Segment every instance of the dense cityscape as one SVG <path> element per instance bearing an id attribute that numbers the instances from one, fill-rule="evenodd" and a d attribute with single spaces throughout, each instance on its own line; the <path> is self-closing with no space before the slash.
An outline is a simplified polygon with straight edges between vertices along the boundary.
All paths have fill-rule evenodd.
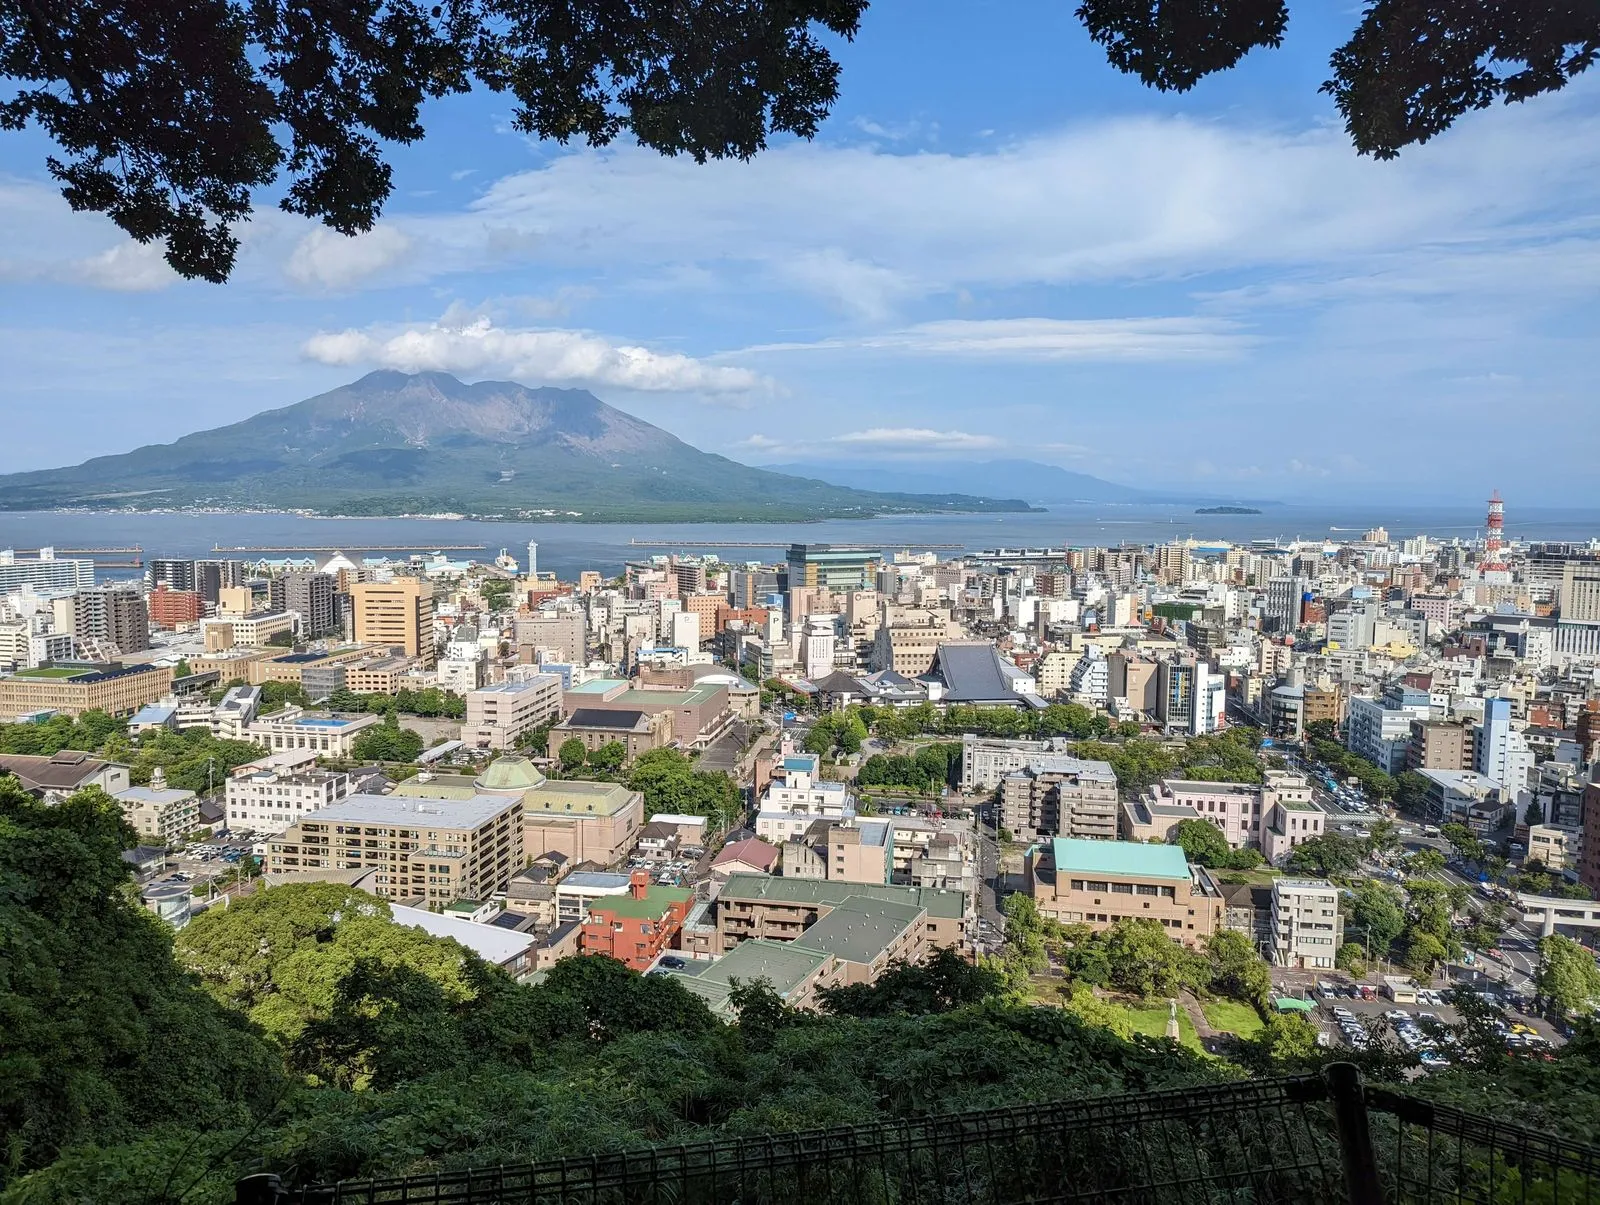
<path id="1" fill-rule="evenodd" d="M 349 1006 L 294 985 L 297 938 L 262 963 L 232 952 L 330 930 L 346 961 L 421 974 L 447 993 L 471 965 L 520 985 L 566 984 L 589 959 L 672 985 L 677 1006 L 747 1025 L 755 988 L 784 1016 L 871 1016 L 920 991 L 1048 1008 L 1127 1040 L 1168 1043 L 1215 1067 L 1291 1067 L 1355 1056 L 1389 1064 L 1410 1081 L 1481 1064 L 1486 1039 L 1504 1058 L 1547 1059 L 1600 1004 L 1593 893 L 1600 880 L 1600 546 L 1511 541 L 1496 494 L 1481 538 L 1441 540 L 1369 530 L 1358 539 L 940 552 L 794 542 L 776 563 L 672 551 L 563 581 L 539 570 L 537 545 L 481 561 L 354 550 L 201 561 L 106 549 L 0 551 L 0 765 L 13 827 L 107 796 L 121 817 L 139 905 L 173 933 L 178 964 L 278 1040 L 313 1083 L 382 1075 L 303 1044 Z"/>
<path id="2" fill-rule="evenodd" d="M 1600 422 L 1592 401 L 1600 310 L 1600 1 L 1085 0 L 871 5 L 870 0 L 613 0 L 607 3 L 0 0 L 0 350 L 0 1205 L 1559 1205 L 1600 1200 Z"/>

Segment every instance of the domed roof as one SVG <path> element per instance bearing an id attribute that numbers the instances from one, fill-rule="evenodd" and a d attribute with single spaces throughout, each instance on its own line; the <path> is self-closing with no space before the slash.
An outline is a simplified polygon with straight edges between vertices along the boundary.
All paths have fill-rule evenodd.
<path id="1" fill-rule="evenodd" d="M 490 764 L 474 784 L 477 789 L 493 793 L 517 793 L 543 785 L 546 781 L 545 777 L 528 758 L 519 756 L 501 757 Z"/>

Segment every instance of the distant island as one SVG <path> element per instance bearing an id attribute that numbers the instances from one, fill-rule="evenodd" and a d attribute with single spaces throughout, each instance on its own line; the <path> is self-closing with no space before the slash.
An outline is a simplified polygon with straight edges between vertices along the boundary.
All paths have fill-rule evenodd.
<path id="1" fill-rule="evenodd" d="M 1261 510 L 1251 507 L 1228 505 L 1213 506 L 1197 508 L 1194 513 L 1202 515 L 1250 515 L 1263 514 Z"/>

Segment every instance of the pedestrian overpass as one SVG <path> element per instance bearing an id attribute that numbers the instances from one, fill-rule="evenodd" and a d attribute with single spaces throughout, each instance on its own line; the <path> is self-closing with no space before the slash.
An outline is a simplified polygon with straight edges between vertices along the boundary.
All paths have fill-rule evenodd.
<path id="1" fill-rule="evenodd" d="M 1591 928 L 1600 928 L 1600 903 L 1517 893 L 1517 905 L 1522 912 L 1525 923 L 1539 923 L 1541 936 L 1550 936 L 1558 925 Z"/>

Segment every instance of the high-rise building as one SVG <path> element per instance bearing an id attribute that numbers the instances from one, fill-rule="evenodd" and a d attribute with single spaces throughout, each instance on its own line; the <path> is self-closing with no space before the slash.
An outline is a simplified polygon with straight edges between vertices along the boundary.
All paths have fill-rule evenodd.
<path id="1" fill-rule="evenodd" d="M 1273 578 L 1268 582 L 1262 617 L 1264 630 L 1273 633 L 1292 633 L 1299 627 L 1304 596 L 1309 592 L 1309 580 L 1302 576 L 1292 575 Z"/>
<path id="2" fill-rule="evenodd" d="M 358 582 L 351 585 L 354 614 L 354 635 L 356 640 L 398 649 L 408 656 L 417 658 L 426 669 L 435 665 L 435 652 L 433 628 L 434 608 L 432 584 L 423 579 L 403 577 L 386 582 Z"/>
<path id="3" fill-rule="evenodd" d="M 72 599 L 73 637 L 80 643 L 92 640 L 115 646 L 117 651 L 124 654 L 150 648 L 149 629 L 150 617 L 145 599 L 136 587 L 124 584 L 102 586 L 79 591 Z"/>
<path id="4" fill-rule="evenodd" d="M 40 548 L 35 558 L 19 558 L 12 549 L 0 549 L 0 594 L 12 592 L 27 584 L 39 590 L 68 591 L 94 586 L 94 561 L 87 559 L 57 558 L 52 547 Z"/>
<path id="5" fill-rule="evenodd" d="M 150 558 L 146 563 L 146 579 L 153 590 L 160 587 L 176 592 L 194 592 L 196 588 L 195 569 L 196 561 L 185 558 Z"/>
<path id="6" fill-rule="evenodd" d="M 537 578 L 538 569 L 537 558 L 537 554 L 538 546 L 536 541 L 530 540 L 527 545 L 528 557 L 528 576 L 531 580 Z"/>
<path id="7" fill-rule="evenodd" d="M 204 614 L 204 604 L 199 595 L 191 589 L 171 589 L 164 583 L 158 583 L 149 593 L 146 600 L 150 624 L 168 631 L 197 624 Z"/>
<path id="8" fill-rule="evenodd" d="M 272 583 L 281 593 L 281 598 L 275 598 L 272 608 L 296 612 L 300 615 L 302 635 L 306 637 L 321 637 L 337 631 L 337 619 L 334 602 L 335 580 L 330 573 L 297 571 L 283 574 Z"/>
<path id="9" fill-rule="evenodd" d="M 852 545 L 808 544 L 795 543 L 790 546 L 787 557 L 788 588 L 806 587 L 845 591 L 865 589 L 876 585 L 872 567 L 884 558 L 881 550 Z"/>
<path id="10" fill-rule="evenodd" d="M 1560 618 L 1565 621 L 1591 622 L 1600 621 L 1600 560 L 1572 558 L 1564 561 L 1559 592 Z"/>
<path id="11" fill-rule="evenodd" d="M 1511 700 L 1503 698 L 1489 698 L 1484 701 L 1483 720 L 1476 733 L 1473 747 L 1474 759 L 1473 769 L 1482 777 L 1513 791 L 1525 789 L 1528 785 L 1528 772 L 1534 764 L 1534 757 L 1522 733 L 1511 727 Z"/>

